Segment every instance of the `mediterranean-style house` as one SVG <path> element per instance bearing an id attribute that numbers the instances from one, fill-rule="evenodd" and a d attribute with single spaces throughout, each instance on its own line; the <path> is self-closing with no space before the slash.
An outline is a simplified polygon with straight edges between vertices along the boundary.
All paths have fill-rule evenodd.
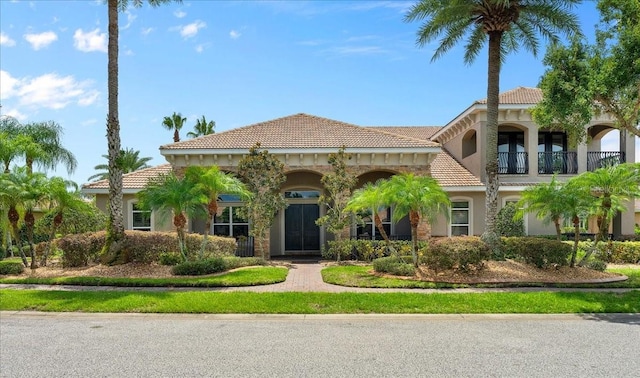
<path id="1" fill-rule="evenodd" d="M 269 236 L 269 252 L 271 256 L 318 254 L 331 235 L 314 223 L 325 211 L 317 202 L 322 191 L 321 176 L 330 170 L 327 157 L 344 145 L 352 157 L 346 164 L 358 175 L 358 186 L 404 171 L 433 176 L 449 195 L 452 202 L 449 217 L 442 216 L 434 225 L 421 225 L 420 232 L 424 237 L 428 231 L 434 236 L 479 235 L 484 231 L 485 203 L 485 128 L 487 113 L 486 100 L 475 102 L 444 126 L 360 126 L 306 114 L 297 114 L 180 142 L 161 146 L 160 151 L 169 163 L 123 175 L 125 228 L 135 230 L 168 230 L 173 227 L 169 221 L 161 222 L 153 213 L 149 216 L 136 207 L 136 192 L 142 189 L 150 178 L 173 170 L 180 174 L 188 165 L 219 166 L 223 171 L 234 172 L 239 162 L 257 142 L 284 163 L 287 179 L 281 189 L 289 206 L 277 214 Z M 541 129 L 534 123 L 528 110 L 543 98 L 541 91 L 535 88 L 520 87 L 500 94 L 498 149 L 500 182 L 499 196 L 500 206 L 517 201 L 525 188 L 536 183 L 549 181 L 555 172 L 561 180 L 599 167 L 604 164 L 632 161 L 635 155 L 634 139 L 621 132 L 619 151 L 601 151 L 601 138 L 613 129 L 613 120 L 606 116 L 595 119 L 588 125 L 589 142 L 570 148 L 566 133 Z M 212 234 L 240 237 L 248 235 L 250 225 L 234 211 L 243 204 L 237 198 L 223 195 L 221 199 L 221 209 L 212 223 Z M 408 220 L 391 223 L 392 208 L 382 211 L 384 226 L 388 234 L 402 239 L 410 234 Z M 84 194 L 94 194 L 98 208 L 106 209 L 109 183 L 104 180 L 83 185 Z M 634 234 L 634 211 L 631 203 L 628 211 L 622 214 L 611 227 L 615 234 Z M 542 224 L 533 213 L 525 216 L 525 228 L 528 235 L 554 234 L 552 226 Z M 364 225 L 354 225 L 351 230 L 351 237 L 375 238 L 377 230 L 370 221 Z M 191 219 L 189 223 L 190 232 L 203 232 L 205 220 Z"/>

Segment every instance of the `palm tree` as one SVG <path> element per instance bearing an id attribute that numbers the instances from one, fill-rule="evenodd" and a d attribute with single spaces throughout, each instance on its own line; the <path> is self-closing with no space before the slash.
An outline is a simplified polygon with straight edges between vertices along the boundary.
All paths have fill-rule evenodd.
<path id="1" fill-rule="evenodd" d="M 580 220 L 589 216 L 588 215 L 593 206 L 593 202 L 590 191 L 581 186 L 578 177 L 580 176 L 576 176 L 567 181 L 568 182 L 561 187 L 561 197 L 563 198 L 566 211 L 564 216 L 572 221 L 574 228 L 574 241 L 570 263 L 570 267 L 574 267 L 575 265 L 578 248 L 580 240 Z"/>
<path id="2" fill-rule="evenodd" d="M 191 181 L 196 189 L 204 194 L 207 199 L 206 207 L 208 216 L 206 222 L 203 241 L 200 256 L 202 259 L 207 242 L 212 220 L 218 211 L 218 197 L 222 194 L 236 194 L 246 198 L 251 194 L 240 180 L 233 176 L 220 171 L 218 166 L 214 166 L 206 168 L 199 166 L 188 166 L 185 172 L 185 179 Z"/>
<path id="3" fill-rule="evenodd" d="M 174 135 L 173 139 L 175 143 L 179 142 L 180 140 L 179 132 L 183 126 L 187 119 L 186 117 L 182 117 L 181 113 L 174 112 L 171 116 L 165 116 L 163 120 L 162 125 L 168 130 L 174 130 Z"/>
<path id="4" fill-rule="evenodd" d="M 118 163 L 121 147 L 119 116 L 118 111 L 118 47 L 119 31 L 118 27 L 119 11 L 125 11 L 131 3 L 136 8 L 143 4 L 144 0 L 107 0 L 108 14 L 108 63 L 107 67 L 108 75 L 108 98 L 107 133 L 109 169 L 109 215 L 106 240 L 103 252 L 105 262 L 111 262 L 117 259 L 122 249 L 122 243 L 124 236 L 122 179 L 122 172 Z M 145 0 L 152 6 L 157 6 L 172 0 Z M 182 0 L 173 0 L 179 2 Z"/>
<path id="5" fill-rule="evenodd" d="M 381 189 L 386 203 L 394 206 L 392 217 L 393 221 L 397 222 L 408 215 L 411 227 L 412 247 L 412 254 L 414 266 L 418 267 L 417 250 L 418 239 L 417 232 L 417 228 L 422 218 L 426 219 L 430 224 L 434 223 L 438 214 L 441 213 L 447 214 L 446 211 L 450 205 L 450 200 L 447 193 L 442 189 L 434 178 L 427 176 L 416 176 L 411 173 L 404 173 L 392 176 L 389 180 L 381 182 Z"/>
<path id="6" fill-rule="evenodd" d="M 77 161 L 73 153 L 62 146 L 61 141 L 63 130 L 61 126 L 55 122 L 52 121 L 40 122 L 26 124 L 19 132 L 30 137 L 39 147 L 35 149 L 27 148 L 24 150 L 26 165 L 30 173 L 33 170 L 34 163 L 44 169 L 54 169 L 59 164 L 65 165 L 69 174 L 73 173 L 77 166 Z"/>
<path id="7" fill-rule="evenodd" d="M 57 231 L 64 219 L 64 212 L 68 210 L 76 210 L 82 212 L 86 211 L 91 212 L 91 206 L 86 201 L 82 199 L 81 195 L 75 183 L 59 177 L 54 177 L 50 179 L 47 191 L 47 199 L 51 208 L 50 212 L 54 214 L 51 226 L 50 236 L 46 244 L 45 250 L 41 260 L 41 266 L 46 266 L 48 256 L 51 251 L 51 244 L 55 237 Z"/>
<path id="8" fill-rule="evenodd" d="M 147 210 L 170 211 L 173 213 L 173 222 L 177 232 L 179 249 L 185 261 L 187 260 L 185 240 L 185 228 L 187 221 L 185 214 L 189 216 L 204 216 L 204 205 L 209 202 L 209 198 L 200 190 L 194 184 L 191 180 L 183 179 L 179 179 L 172 171 L 171 173 L 163 175 L 149 181 L 143 190 L 137 193 L 140 208 Z"/>
<path id="9" fill-rule="evenodd" d="M 126 148 L 120 151 L 120 164 L 123 174 L 132 172 L 149 167 L 150 166 L 146 163 L 153 159 L 150 157 L 139 157 L 140 151 L 130 148 Z M 95 170 L 103 170 L 103 172 L 96 173 L 88 178 L 88 181 L 95 181 L 108 179 L 109 175 L 108 170 L 108 164 L 99 164 L 94 167 Z M 108 155 L 101 155 L 106 159 L 108 159 Z"/>
<path id="10" fill-rule="evenodd" d="M 566 199 L 563 194 L 563 184 L 557 181 L 556 174 L 549 183 L 539 183 L 534 186 L 527 188 L 523 191 L 520 199 L 516 205 L 518 209 L 517 216 L 521 217 L 528 212 L 535 212 L 538 219 L 542 220 L 543 224 L 553 223 L 555 227 L 557 240 L 560 241 L 562 232 L 560 223 L 567 210 Z"/>
<path id="11" fill-rule="evenodd" d="M 360 214 L 364 212 L 373 214 L 373 220 L 376 227 L 385 242 L 389 243 L 390 241 L 386 232 L 383 226 L 382 221 L 379 215 L 379 211 L 388 207 L 388 205 L 384 200 L 380 184 L 384 181 L 380 180 L 375 184 L 369 182 L 364 184 L 362 188 L 355 190 L 345 209 L 347 211 L 356 214 Z"/>
<path id="12" fill-rule="evenodd" d="M 598 232 L 595 238 L 594 244 L 607 239 L 610 221 L 619 212 L 626 211 L 627 207 L 626 204 L 634 198 L 640 196 L 640 178 L 637 165 L 628 163 L 601 168 L 591 172 L 586 172 L 575 178 L 574 184 L 581 187 L 592 195 L 592 199 L 593 210 L 591 215 L 595 215 L 598 220 Z M 589 249 L 578 265 L 584 265 L 594 249 Z"/>
<path id="13" fill-rule="evenodd" d="M 214 128 L 215 130 L 215 121 L 211 121 L 207 122 L 204 115 L 203 115 L 201 119 L 197 119 L 194 126 L 194 130 L 192 133 L 191 131 L 187 133 L 187 137 L 192 138 L 211 134 L 215 133 Z"/>
<path id="14" fill-rule="evenodd" d="M 24 220 L 29 247 L 31 260 L 31 269 L 35 269 L 37 268 L 33 233 L 35 224 L 35 217 L 33 212 L 36 207 L 44 205 L 48 187 L 48 178 L 43 174 L 38 172 L 34 173 L 29 172 L 27 168 L 27 175 L 20 180 L 23 180 L 23 196 L 21 199 L 22 205 L 25 211 L 24 216 Z"/>
<path id="15" fill-rule="evenodd" d="M 443 36 L 431 60 L 437 59 L 463 39 L 467 39 L 465 47 L 464 61 L 468 64 L 472 63 L 478 55 L 488 39 L 487 113 L 486 134 L 486 228 L 483 238 L 496 250 L 499 241 L 495 226 L 499 185 L 498 176 L 497 141 L 498 133 L 499 83 L 501 65 L 508 53 L 517 51 L 521 46 L 537 55 L 539 43 L 538 34 L 553 42 L 557 41 L 557 34 L 580 35 L 577 17 L 569 11 L 581 0 L 421 0 L 413 6 L 405 16 L 405 22 L 426 20 L 419 29 L 417 43 L 421 48 L 439 36 Z"/>

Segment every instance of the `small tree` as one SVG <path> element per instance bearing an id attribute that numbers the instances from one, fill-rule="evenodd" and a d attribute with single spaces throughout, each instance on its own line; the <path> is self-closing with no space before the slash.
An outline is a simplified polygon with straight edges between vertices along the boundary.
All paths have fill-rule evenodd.
<path id="1" fill-rule="evenodd" d="M 319 199 L 319 203 L 328 207 L 325 215 L 316 220 L 316 224 L 320 226 L 325 226 L 328 231 L 334 235 L 336 241 L 340 241 L 345 228 L 349 226 L 351 222 L 351 214 L 346 209 L 354 187 L 357 183 L 357 178 L 355 174 L 347 169 L 346 160 L 351 158 L 350 154 L 345 153 L 345 148 L 343 145 L 336 154 L 329 154 L 328 161 L 333 170 L 322 176 L 321 182 L 325 188 L 327 194 L 323 193 Z M 339 262 L 341 253 L 337 252 L 337 259 Z"/>
<path id="2" fill-rule="evenodd" d="M 198 166 L 189 166 L 185 173 L 185 179 L 191 181 L 195 188 L 203 193 L 207 198 L 206 208 L 208 216 L 206 222 L 201 250 L 200 253 L 200 259 L 204 255 L 212 220 L 218 210 L 218 197 L 222 194 L 237 194 L 246 200 L 250 195 L 242 182 L 235 177 L 219 170 L 219 167 L 215 166 L 206 168 Z"/>
<path id="3" fill-rule="evenodd" d="M 264 240 L 273 223 L 276 213 L 287 206 L 283 195 L 280 190 L 281 186 L 286 180 L 284 172 L 284 164 L 266 150 L 260 151 L 260 143 L 257 144 L 249 149 L 249 154 L 238 163 L 238 176 L 245 184 L 247 188 L 253 195 L 248 199 L 244 210 L 251 226 L 249 234 L 255 238 L 256 244 L 261 257 L 266 258 L 264 244 Z"/>
<path id="4" fill-rule="evenodd" d="M 172 171 L 171 173 L 163 175 L 149 181 L 143 190 L 137 193 L 139 201 L 139 206 L 143 209 L 149 210 L 170 211 L 173 213 L 173 223 L 176 228 L 178 239 L 178 246 L 184 260 L 187 261 L 187 253 L 185 241 L 185 228 L 187 221 L 185 214 L 189 216 L 204 216 L 204 205 L 208 202 L 208 198 L 202 191 L 195 187 L 194 183 L 190 180 L 178 178 Z"/>
<path id="5" fill-rule="evenodd" d="M 416 176 L 411 173 L 404 173 L 393 176 L 388 180 L 382 182 L 382 193 L 386 203 L 395 206 L 392 217 L 396 222 L 408 215 L 411 227 L 412 247 L 412 255 L 414 266 L 418 267 L 417 248 L 418 241 L 417 228 L 422 218 L 426 219 L 430 224 L 434 223 L 438 214 L 443 213 L 447 216 L 447 210 L 450 205 L 450 200 L 447 193 L 442 189 L 434 178 L 427 176 Z"/>
<path id="6" fill-rule="evenodd" d="M 561 220 L 567 209 L 567 202 L 562 190 L 563 184 L 558 182 L 555 175 L 549 183 L 539 183 L 534 186 L 525 189 L 522 194 L 517 206 L 520 210 L 516 213 L 517 217 L 522 218 L 526 212 L 535 212 L 538 219 L 542 220 L 543 224 L 553 223 L 555 228 L 557 240 L 561 241 Z"/>

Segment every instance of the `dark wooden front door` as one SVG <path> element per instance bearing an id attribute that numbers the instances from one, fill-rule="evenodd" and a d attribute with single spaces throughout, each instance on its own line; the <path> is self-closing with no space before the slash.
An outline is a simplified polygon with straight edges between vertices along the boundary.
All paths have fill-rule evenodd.
<path id="1" fill-rule="evenodd" d="M 290 204 L 285 211 L 285 252 L 318 252 L 320 249 L 320 229 L 315 222 L 319 217 L 319 205 L 315 204 Z"/>

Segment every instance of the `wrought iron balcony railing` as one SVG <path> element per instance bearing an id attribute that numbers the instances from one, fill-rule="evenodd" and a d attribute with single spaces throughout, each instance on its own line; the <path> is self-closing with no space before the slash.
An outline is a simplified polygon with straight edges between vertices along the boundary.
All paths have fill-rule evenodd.
<path id="1" fill-rule="evenodd" d="M 607 167 L 624 163 L 625 161 L 625 152 L 587 152 L 587 171 L 593 171 L 599 168 Z"/>
<path id="2" fill-rule="evenodd" d="M 538 174 L 551 174 L 555 173 L 564 174 L 577 174 L 578 170 L 578 161 L 576 152 L 560 151 L 555 152 L 538 152 Z"/>
<path id="3" fill-rule="evenodd" d="M 498 174 L 528 174 L 529 169 L 528 162 L 528 152 L 498 152 Z"/>

